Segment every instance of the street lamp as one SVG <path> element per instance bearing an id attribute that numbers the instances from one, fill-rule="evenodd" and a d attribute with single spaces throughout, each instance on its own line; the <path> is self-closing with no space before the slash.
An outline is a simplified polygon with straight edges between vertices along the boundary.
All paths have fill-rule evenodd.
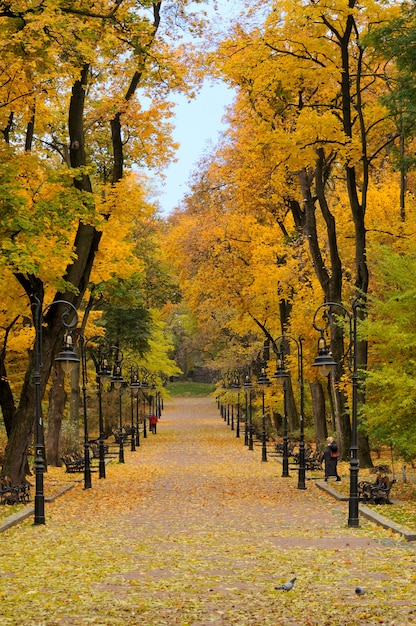
<path id="1" fill-rule="evenodd" d="M 266 427 L 265 404 L 265 386 L 269 385 L 270 381 L 267 376 L 266 368 L 262 367 L 260 376 L 258 378 L 257 383 L 261 385 L 262 391 L 262 458 L 262 462 L 267 462 L 266 432 Z"/>
<path id="2" fill-rule="evenodd" d="M 119 463 L 124 463 L 124 436 L 123 432 L 122 409 L 122 395 L 124 380 L 122 374 L 122 369 L 121 365 L 123 360 L 123 354 L 118 346 L 112 346 L 112 348 L 115 352 L 113 374 L 110 381 L 113 385 L 113 386 L 119 394 Z"/>
<path id="3" fill-rule="evenodd" d="M 252 390 L 253 386 L 249 374 L 245 376 L 244 386 L 246 398 L 246 422 L 247 426 L 246 428 L 247 436 L 247 440 L 248 450 L 253 450 L 253 434 L 252 411 Z"/>
<path id="4" fill-rule="evenodd" d="M 238 369 L 230 371 L 228 375 L 228 388 L 232 390 L 231 395 L 231 430 L 236 430 L 236 438 L 240 438 L 240 426 L 239 422 L 240 404 L 240 391 L 241 387 L 240 380 L 240 373 Z M 237 392 L 237 412 L 236 423 L 234 419 L 234 390 L 238 391 Z M 235 422 L 236 426 L 234 429 Z"/>
<path id="5" fill-rule="evenodd" d="M 88 381 L 87 368 L 87 352 L 88 344 L 106 341 L 103 337 L 97 336 L 87 339 L 82 334 L 80 337 L 81 356 L 82 366 L 82 382 L 83 404 L 84 439 L 84 489 L 92 488 L 91 473 L 91 469 L 89 449 L 88 418 L 87 411 L 87 385 Z M 98 376 L 98 370 L 96 365 L 96 372 Z"/>
<path id="6" fill-rule="evenodd" d="M 348 526 L 359 527 L 359 508 L 358 481 L 359 465 L 357 440 L 358 390 L 357 347 L 357 327 L 358 309 L 365 310 L 365 305 L 361 298 L 356 298 L 352 303 L 352 312 L 340 303 L 334 302 L 326 302 L 318 307 L 314 314 L 313 327 L 321 334 L 318 343 L 318 354 L 313 365 L 326 377 L 337 364 L 333 359 L 325 340 L 325 332 L 331 321 L 331 317 L 337 309 L 347 316 L 349 323 L 349 336 L 350 350 L 349 369 L 351 373 L 352 387 L 352 409 L 351 432 L 350 461 L 350 482 Z M 323 309 L 322 319 L 324 320 L 324 327 L 317 326 L 317 314 Z"/>
<path id="7" fill-rule="evenodd" d="M 304 340 L 302 336 L 297 339 L 289 335 L 283 335 L 274 341 L 273 345 L 276 346 L 277 341 L 281 341 L 280 352 L 276 354 L 278 355 L 276 371 L 272 378 L 277 379 L 284 386 L 284 401 L 285 405 L 284 416 L 285 421 L 284 436 L 284 441 L 283 464 L 284 469 L 283 476 L 288 476 L 288 452 L 287 429 L 286 400 L 286 382 L 289 376 L 285 367 L 285 341 L 293 341 L 297 347 L 298 365 L 298 378 L 300 393 L 300 409 L 299 420 L 300 424 L 299 445 L 299 456 L 298 489 L 306 489 L 305 476 L 305 454 L 304 431 L 304 391 L 303 368 L 303 354 L 302 343 Z"/>
<path id="8" fill-rule="evenodd" d="M 130 372 L 130 386 L 131 408 L 131 451 L 136 451 L 136 443 L 140 446 L 140 441 L 138 433 L 138 397 L 140 386 L 138 379 L 138 365 L 135 363 L 131 365 Z M 136 399 L 136 427 L 135 424 L 134 399 Z M 137 427 L 137 433 L 135 432 Z M 136 442 L 136 436 L 138 437 Z"/>
<path id="9" fill-rule="evenodd" d="M 45 457 L 41 395 L 42 345 L 42 326 L 45 313 L 53 306 L 61 304 L 65 307 L 61 316 L 61 322 L 65 330 L 63 346 L 61 351 L 55 360 L 60 363 L 65 373 L 70 372 L 74 363 L 79 363 L 79 359 L 74 352 L 72 329 L 76 327 L 78 320 L 77 310 L 71 303 L 65 300 L 56 300 L 42 310 L 42 303 L 36 294 L 31 295 L 31 305 L 35 328 L 35 370 L 34 374 L 35 396 L 35 415 L 36 419 L 35 438 L 35 458 L 34 462 L 35 478 L 34 521 L 34 525 L 45 524 L 45 508 L 44 485 Z"/>
<path id="10" fill-rule="evenodd" d="M 287 389 L 286 382 L 289 377 L 289 375 L 284 366 L 284 347 L 281 343 L 280 350 L 277 354 L 276 370 L 272 377 L 282 385 L 283 391 L 283 402 L 284 406 L 283 427 L 283 447 L 282 470 L 282 477 L 289 477 L 288 443 L 288 434 L 287 411 Z"/>
<path id="11" fill-rule="evenodd" d="M 135 446 L 140 447 L 140 439 L 139 416 L 139 399 L 140 383 L 138 378 L 138 374 L 139 370 L 137 365 L 135 367 L 132 371 L 131 382 L 130 386 L 132 397 L 134 397 L 136 401 L 135 406 L 136 406 L 135 415 Z M 133 420 L 133 412 L 132 414 L 132 422 Z M 132 451 L 133 449 L 133 443 L 132 445 Z"/>
<path id="12" fill-rule="evenodd" d="M 236 372 L 234 379 L 233 386 L 236 391 L 237 389 L 237 406 L 236 427 L 236 438 L 240 438 L 240 393 L 241 387 L 240 376 L 240 372 Z"/>
<path id="13" fill-rule="evenodd" d="M 145 390 L 148 390 L 149 388 L 148 380 L 149 374 L 148 370 L 144 367 L 140 367 L 139 370 L 139 378 L 141 375 L 140 386 L 141 391 L 142 389 L 143 400 L 142 404 L 143 410 L 143 438 L 147 438 L 146 414 L 146 395 Z"/>
<path id="14" fill-rule="evenodd" d="M 94 337 L 89 340 L 89 342 L 97 344 L 97 350 L 91 350 L 91 356 L 95 365 L 98 403 L 99 431 L 99 479 L 106 479 L 105 458 L 104 433 L 104 425 L 102 403 L 102 382 L 111 378 L 111 370 L 107 358 L 107 356 L 111 350 L 110 345 L 107 339 L 103 337 Z"/>

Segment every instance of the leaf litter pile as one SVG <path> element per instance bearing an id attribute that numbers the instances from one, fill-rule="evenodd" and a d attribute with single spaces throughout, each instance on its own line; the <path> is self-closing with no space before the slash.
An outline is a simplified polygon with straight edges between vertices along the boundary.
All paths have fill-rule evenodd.
<path id="1" fill-rule="evenodd" d="M 84 491 L 81 484 L 46 506 L 46 525 L 34 526 L 31 518 L 2 533 L 0 565 L 0 611 L 2 625 L 67 626 L 80 624 L 165 626 L 201 626 L 211 624 L 310 626 L 375 624 L 406 625 L 416 622 L 415 595 L 416 573 L 415 546 L 361 518 L 359 528 L 348 528 L 346 504 L 335 501 L 307 481 L 307 490 L 298 490 L 296 472 L 288 478 L 281 478 L 281 465 L 272 459 L 261 463 L 260 447 L 251 452 L 220 417 L 212 400 L 205 398 L 182 398 L 166 404 L 156 435 L 149 435 L 135 452 L 125 449 L 125 464 L 113 462 L 106 466 L 106 480 L 93 474 L 93 489 Z M 276 588 L 296 578 L 290 591 Z"/>

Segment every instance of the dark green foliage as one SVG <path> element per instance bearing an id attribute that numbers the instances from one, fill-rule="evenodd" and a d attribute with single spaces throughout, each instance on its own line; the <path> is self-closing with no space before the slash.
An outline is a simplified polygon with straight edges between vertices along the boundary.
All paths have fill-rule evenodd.
<path id="1" fill-rule="evenodd" d="M 127 348 L 142 356 L 149 350 L 149 340 L 151 336 L 151 326 L 152 322 L 150 313 L 147 309 L 140 305 L 130 308 L 120 305 L 113 305 L 104 308 L 103 321 L 106 330 L 106 334 L 111 344 L 119 346 L 122 350 Z"/>
<path id="2" fill-rule="evenodd" d="M 401 14 L 385 25 L 373 31 L 364 40 L 365 44 L 374 47 L 376 53 L 387 61 L 393 61 L 397 67 L 397 71 L 391 85 L 390 95 L 383 97 L 384 101 L 398 121 L 398 127 L 405 136 L 413 136 L 416 130 L 416 9 L 413 3 L 403 3 Z"/>
<path id="3" fill-rule="evenodd" d="M 388 248 L 379 246 L 374 256 L 374 280 L 377 284 L 376 295 L 369 298 L 369 317 L 360 327 L 360 333 L 364 332 L 369 341 L 370 349 L 369 365 L 366 378 L 367 384 L 367 402 L 364 408 L 361 422 L 365 423 L 371 442 L 393 447 L 404 459 L 416 459 L 416 423 L 415 419 L 416 405 L 416 286 L 414 280 L 416 269 L 416 255 L 397 253 Z"/>

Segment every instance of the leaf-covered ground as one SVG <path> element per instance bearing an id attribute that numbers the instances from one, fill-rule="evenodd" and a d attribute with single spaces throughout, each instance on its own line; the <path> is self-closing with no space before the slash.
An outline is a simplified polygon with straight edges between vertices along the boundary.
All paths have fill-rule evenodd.
<path id="1" fill-rule="evenodd" d="M 377 624 L 406 625 L 416 622 L 415 601 L 416 569 L 415 546 L 362 519 L 359 529 L 347 528 L 347 506 L 328 497 L 310 482 L 306 491 L 296 489 L 296 476 L 281 478 L 281 466 L 273 460 L 263 463 L 258 448 L 250 452 L 220 418 L 213 400 L 204 398 L 177 399 L 166 405 L 156 436 L 150 434 L 136 452 L 125 451 L 126 464 L 111 463 L 107 468 L 107 478 L 100 480 L 93 474 L 93 489 L 84 491 L 81 483 L 46 508 L 46 526 L 33 526 L 30 519 L 1 534 L 0 609 L 2 625 L 71 626 L 78 624 L 166 626 L 201 626 L 213 624 L 308 626 Z M 295 588 L 288 593 L 275 590 L 275 586 L 296 576 Z M 366 594 L 357 598 L 354 589 L 358 583 L 366 589 Z"/>

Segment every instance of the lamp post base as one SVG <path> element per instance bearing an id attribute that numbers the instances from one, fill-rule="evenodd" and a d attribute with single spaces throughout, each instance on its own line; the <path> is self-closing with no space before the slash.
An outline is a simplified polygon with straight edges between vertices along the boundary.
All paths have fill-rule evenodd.
<path id="1" fill-rule="evenodd" d="M 123 434 L 120 430 L 120 435 L 119 454 L 119 463 L 123 463 L 125 462 L 124 455 L 124 447 L 123 438 Z"/>
<path id="2" fill-rule="evenodd" d="M 350 483 L 349 506 L 348 526 L 353 527 L 359 527 L 359 505 L 358 486 L 358 482 L 359 462 L 357 458 L 351 458 L 350 465 Z"/>
<path id="3" fill-rule="evenodd" d="M 305 449 L 304 440 L 303 427 L 301 427 L 300 441 L 299 448 L 299 464 L 298 479 L 298 483 L 297 488 L 302 490 L 306 490 L 305 478 L 306 480 L 305 461 Z"/>
<path id="4" fill-rule="evenodd" d="M 45 469 L 43 451 L 43 447 L 37 445 L 36 456 L 34 463 L 35 475 L 35 486 L 34 509 L 34 525 L 38 525 L 45 524 L 45 510 L 44 503 L 45 505 L 44 489 L 44 473 Z"/>
<path id="5" fill-rule="evenodd" d="M 84 445 L 84 489 L 88 489 L 92 488 L 91 473 L 90 463 L 89 450 L 89 445 L 87 441 Z"/>

